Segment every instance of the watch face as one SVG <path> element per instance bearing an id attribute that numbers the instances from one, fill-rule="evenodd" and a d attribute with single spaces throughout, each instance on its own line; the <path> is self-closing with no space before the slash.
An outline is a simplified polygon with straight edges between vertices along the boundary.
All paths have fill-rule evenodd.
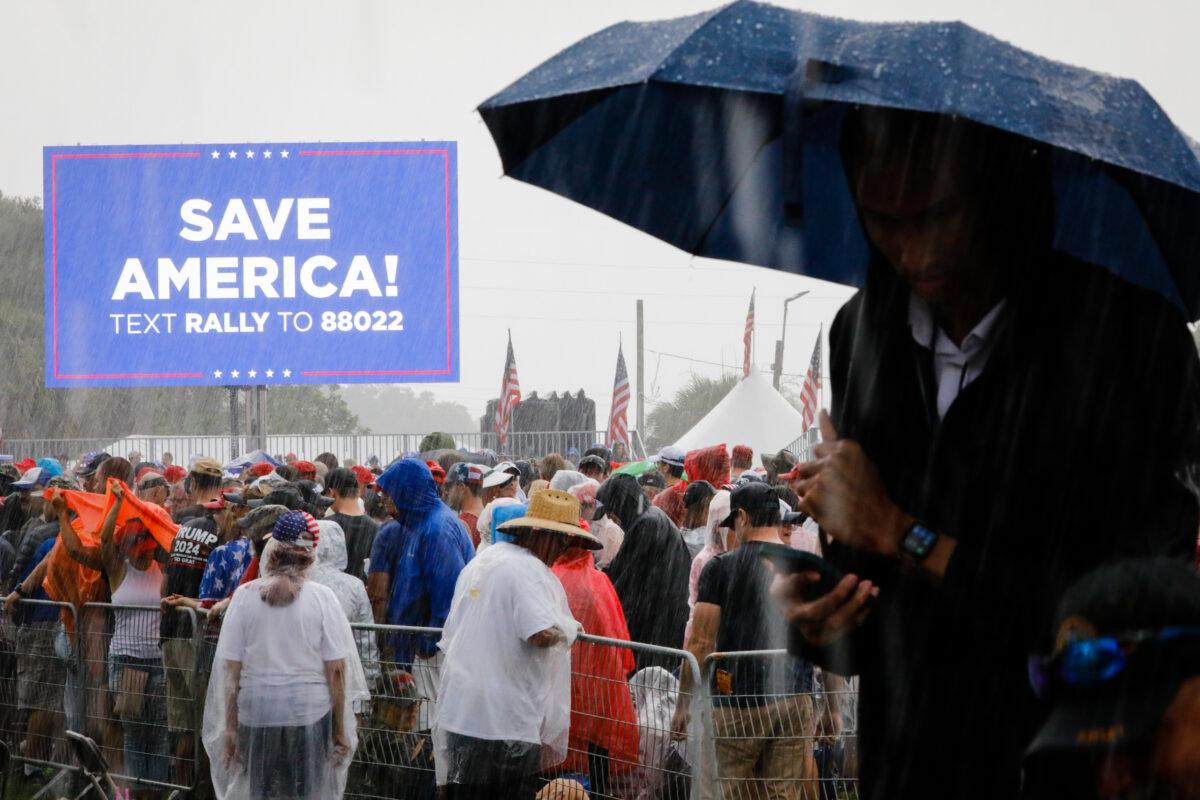
<path id="1" fill-rule="evenodd" d="M 903 548 L 906 554 L 917 559 L 922 559 L 929 555 L 939 535 L 918 523 L 911 527 L 903 542 Z"/>

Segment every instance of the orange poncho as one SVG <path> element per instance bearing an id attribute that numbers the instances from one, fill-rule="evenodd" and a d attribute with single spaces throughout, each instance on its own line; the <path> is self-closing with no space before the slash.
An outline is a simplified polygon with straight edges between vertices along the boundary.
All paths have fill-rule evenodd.
<path id="1" fill-rule="evenodd" d="M 69 602 L 78 608 L 88 602 L 103 602 L 106 598 L 107 590 L 100 572 L 78 562 L 70 556 L 60 536 L 48 555 L 47 574 L 42 586 L 50 598 L 60 602 Z M 76 515 L 71 524 L 82 543 L 89 548 L 99 546 L 99 533 L 105 519 L 116 498 L 112 491 L 112 485 L 120 481 L 111 478 L 105 495 L 71 490 L 49 489 L 45 492 L 47 502 L 57 495 L 63 496 L 68 506 Z M 134 519 L 140 520 L 159 546 L 169 551 L 178 528 L 164 508 L 142 501 L 126 486 L 125 497 L 118 514 L 116 535 L 119 542 L 126 523 Z M 74 635 L 74 615 L 63 613 L 63 621 L 69 635 Z"/>
<path id="2" fill-rule="evenodd" d="M 635 668 L 634 658 L 628 649 L 577 641 L 572 649 L 571 714 L 568 758 L 561 767 L 569 772 L 588 772 L 587 754 L 589 743 L 608 750 L 613 773 L 628 772 L 637 766 L 639 737 L 636 714 L 626 678 Z M 576 549 L 559 559 L 552 569 L 563 585 L 572 614 L 581 624 L 585 633 L 629 641 L 629 633 L 620 601 L 608 577 L 596 568 L 591 551 Z"/>

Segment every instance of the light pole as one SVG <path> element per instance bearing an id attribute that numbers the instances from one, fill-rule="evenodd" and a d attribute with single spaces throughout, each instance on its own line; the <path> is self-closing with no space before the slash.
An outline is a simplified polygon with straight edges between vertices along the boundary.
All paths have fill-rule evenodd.
<path id="1" fill-rule="evenodd" d="M 784 302 L 783 321 L 780 338 L 777 340 L 773 373 L 773 385 L 777 392 L 780 388 L 783 364 L 784 346 L 786 334 L 786 327 L 788 311 L 788 305 L 792 302 L 799 299 L 810 292 L 806 290 L 787 298 Z"/>

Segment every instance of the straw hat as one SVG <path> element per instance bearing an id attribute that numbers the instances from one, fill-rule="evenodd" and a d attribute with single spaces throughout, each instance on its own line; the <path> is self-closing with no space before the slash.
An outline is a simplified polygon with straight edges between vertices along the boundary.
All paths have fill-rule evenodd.
<path id="1" fill-rule="evenodd" d="M 578 525 L 580 517 L 580 505 L 578 499 L 569 493 L 555 490 L 546 489 L 532 492 L 525 516 L 501 524 L 497 530 L 509 531 L 523 529 L 543 530 L 560 533 L 574 538 L 577 545 L 589 549 L 598 550 L 604 548 L 602 543 Z"/>

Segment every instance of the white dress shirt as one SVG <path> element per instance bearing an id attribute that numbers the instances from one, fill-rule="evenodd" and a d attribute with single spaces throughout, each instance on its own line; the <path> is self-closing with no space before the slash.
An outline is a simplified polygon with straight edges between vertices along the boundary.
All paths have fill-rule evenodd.
<path id="1" fill-rule="evenodd" d="M 920 346 L 932 350 L 935 381 L 937 386 L 937 408 L 939 419 L 942 419 L 961 391 L 982 373 L 994 344 L 996 324 L 1005 304 L 1003 300 L 991 309 L 963 340 L 961 347 L 955 344 L 935 322 L 929 305 L 914 295 L 910 295 L 908 321 L 913 338 Z"/>

